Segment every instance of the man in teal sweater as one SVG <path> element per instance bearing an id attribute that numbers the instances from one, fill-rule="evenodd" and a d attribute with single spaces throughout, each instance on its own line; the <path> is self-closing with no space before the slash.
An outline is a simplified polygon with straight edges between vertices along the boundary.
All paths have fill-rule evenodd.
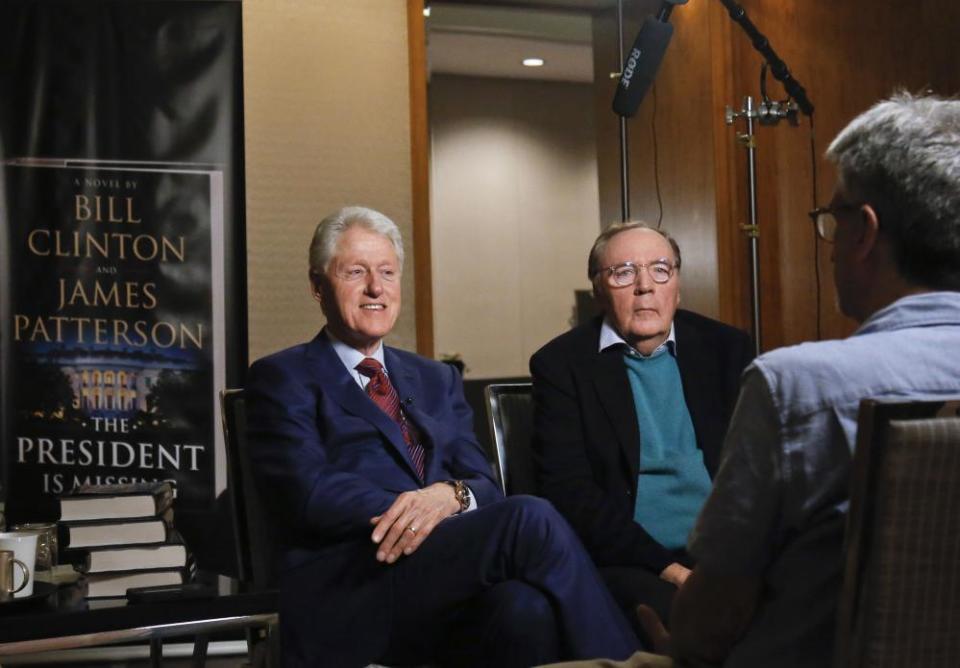
<path id="1" fill-rule="evenodd" d="M 680 249 L 669 235 L 639 222 L 612 225 L 598 237 L 589 255 L 588 274 L 605 315 L 555 338 L 531 358 L 535 411 L 534 441 L 540 493 L 550 499 L 577 531 L 618 601 L 633 620 L 637 603 L 646 603 L 666 615 L 677 587 L 685 580 L 692 563 L 685 550 L 688 535 L 709 491 L 719 458 L 721 442 L 737 395 L 740 374 L 752 358 L 752 345 L 745 333 L 713 320 L 677 308 L 680 300 Z"/>

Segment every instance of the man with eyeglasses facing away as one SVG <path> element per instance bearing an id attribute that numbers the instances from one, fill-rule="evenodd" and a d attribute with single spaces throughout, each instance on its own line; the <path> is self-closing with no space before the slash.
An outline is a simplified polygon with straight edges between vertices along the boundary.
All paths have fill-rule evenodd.
<path id="1" fill-rule="evenodd" d="M 678 586 L 684 581 L 693 563 L 685 549 L 688 533 L 710 489 L 719 460 L 721 441 L 737 396 L 740 374 L 753 357 L 751 340 L 742 331 L 677 307 L 680 301 L 681 255 L 675 239 L 640 222 L 612 224 L 598 236 L 589 254 L 588 274 L 603 315 L 552 340 L 530 358 L 535 410 L 534 446 L 540 492 L 568 519 L 584 543 L 612 593 L 633 622 L 637 604 L 644 603 L 666 616 Z"/>
<path id="2" fill-rule="evenodd" d="M 877 104 L 850 122 L 831 143 L 825 155 L 837 166 L 838 178 L 830 205 L 811 212 L 821 239 L 830 243 L 836 294 L 840 310 L 860 325 L 847 339 L 803 344 L 765 353 L 749 368 L 725 444 L 723 461 L 714 489 L 691 536 L 690 547 L 699 564 L 676 600 L 673 625 L 676 656 L 737 668 L 772 665 L 788 668 L 812 668 L 832 664 L 836 609 L 842 580 L 842 552 L 850 470 L 861 398 L 940 398 L 960 394 L 960 101 L 898 94 Z"/>
<path id="3" fill-rule="evenodd" d="M 564 519 L 546 501 L 528 495 L 504 499 L 475 437 L 459 374 L 453 367 L 383 344 L 397 320 L 401 301 L 402 239 L 396 225 L 383 214 L 363 207 L 347 207 L 328 216 L 317 227 L 309 251 L 311 288 L 328 322 L 313 340 L 263 358 L 251 366 L 247 381 L 248 435 L 255 476 L 272 511 L 279 537 L 281 638 L 285 666 L 364 666 L 373 661 L 401 665 L 497 666 L 519 668 L 554 660 L 598 656 L 626 658 L 640 645 L 630 626 L 606 590 L 586 552 Z"/>
<path id="4" fill-rule="evenodd" d="M 723 458 L 713 489 L 692 532 L 689 545 L 698 563 L 675 598 L 670 635 L 666 634 L 649 611 L 643 611 L 645 624 L 665 652 L 680 660 L 679 665 L 721 665 L 725 668 L 817 668 L 833 665 L 836 612 L 842 584 L 844 530 L 848 510 L 850 472 L 861 398 L 941 399 L 960 395 L 960 101 L 900 94 L 880 102 L 850 122 L 831 143 L 825 155 L 837 166 L 838 178 L 830 205 L 811 211 L 821 240 L 830 243 L 838 308 L 860 325 L 847 339 L 799 344 L 765 353 L 749 366 L 724 445 Z M 583 662 L 570 665 L 644 667 L 673 665 L 666 657 L 639 653 L 623 664 Z M 946 651 L 916 651 L 917 665 L 952 665 Z M 873 655 L 876 665 L 898 659 Z"/>

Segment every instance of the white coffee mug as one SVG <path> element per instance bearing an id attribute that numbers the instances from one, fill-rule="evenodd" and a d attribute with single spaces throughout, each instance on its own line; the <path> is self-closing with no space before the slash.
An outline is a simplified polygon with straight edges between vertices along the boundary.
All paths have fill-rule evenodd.
<path id="1" fill-rule="evenodd" d="M 0 550 L 10 550 L 14 552 L 15 558 L 24 563 L 32 574 L 35 568 L 38 538 L 38 532 L 16 532 L 0 532 Z M 25 587 L 14 594 L 14 598 L 21 598 L 33 595 L 33 578 L 30 578 Z M 18 568 L 14 575 L 14 589 L 18 588 L 23 584 L 24 575 Z"/>

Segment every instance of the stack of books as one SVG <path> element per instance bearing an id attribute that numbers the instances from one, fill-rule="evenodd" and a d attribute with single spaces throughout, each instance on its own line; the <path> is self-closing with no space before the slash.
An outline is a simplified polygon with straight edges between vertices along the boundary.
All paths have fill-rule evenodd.
<path id="1" fill-rule="evenodd" d="M 62 559 L 84 574 L 87 585 L 86 598 L 92 599 L 125 597 L 128 588 L 180 584 L 188 580 L 192 558 L 173 526 L 173 505 L 175 490 L 170 481 L 119 485 L 93 485 L 79 488 L 71 494 L 59 497 L 60 519 L 58 530 Z"/>

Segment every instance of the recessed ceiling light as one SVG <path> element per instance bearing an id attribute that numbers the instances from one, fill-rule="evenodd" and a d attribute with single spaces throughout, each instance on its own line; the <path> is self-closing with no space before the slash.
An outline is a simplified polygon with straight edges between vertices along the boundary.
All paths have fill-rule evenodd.
<path id="1" fill-rule="evenodd" d="M 543 66 L 545 61 L 541 58 L 525 58 L 522 62 L 523 65 L 529 67 L 539 67 Z"/>

